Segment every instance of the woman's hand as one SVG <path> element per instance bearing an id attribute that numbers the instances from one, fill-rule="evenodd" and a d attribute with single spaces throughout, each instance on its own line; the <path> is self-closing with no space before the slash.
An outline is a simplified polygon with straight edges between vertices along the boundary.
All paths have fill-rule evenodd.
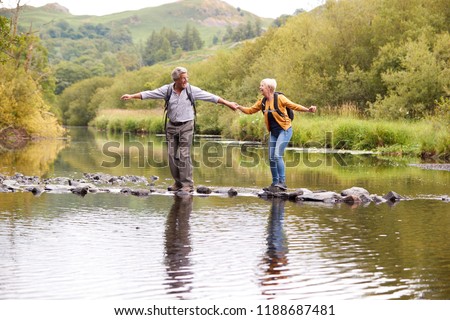
<path id="1" fill-rule="evenodd" d="M 243 112 L 244 107 L 240 105 L 237 105 L 237 110 L 241 110 L 239 111 Z"/>

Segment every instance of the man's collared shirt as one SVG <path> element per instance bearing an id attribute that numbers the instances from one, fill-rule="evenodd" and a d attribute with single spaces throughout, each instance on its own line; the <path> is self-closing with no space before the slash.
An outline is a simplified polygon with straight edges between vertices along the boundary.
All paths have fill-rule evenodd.
<path id="1" fill-rule="evenodd" d="M 169 101 L 167 113 L 169 119 L 174 122 L 183 122 L 193 120 L 195 116 L 193 107 L 191 102 L 187 94 L 187 90 L 185 89 L 178 95 L 172 87 L 172 93 Z M 157 89 L 145 91 L 141 92 L 142 99 L 165 99 L 169 86 L 173 86 L 175 84 L 171 83 L 163 86 Z M 191 85 L 191 90 L 194 100 L 198 100 L 210 102 L 217 103 L 219 99 L 219 97 L 215 95 L 196 87 Z"/>

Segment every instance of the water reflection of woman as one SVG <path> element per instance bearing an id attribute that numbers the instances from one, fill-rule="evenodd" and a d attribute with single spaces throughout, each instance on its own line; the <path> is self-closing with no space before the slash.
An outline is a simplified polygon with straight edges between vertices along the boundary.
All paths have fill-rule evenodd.
<path id="1" fill-rule="evenodd" d="M 274 286 L 278 285 L 280 280 L 288 278 L 285 274 L 288 263 L 287 252 L 288 254 L 288 248 L 287 241 L 283 226 L 284 220 L 285 201 L 278 198 L 273 198 L 267 228 L 267 248 L 266 253 L 263 259 L 264 265 L 264 274 L 261 282 L 262 286 Z M 263 291 L 263 295 L 276 295 L 272 292 L 268 288 Z"/>
<path id="2" fill-rule="evenodd" d="M 183 294 L 190 292 L 192 288 L 192 272 L 190 268 L 190 261 L 189 256 L 192 249 L 190 239 L 190 227 L 189 220 L 192 209 L 192 204 L 193 200 L 190 194 L 185 196 L 175 196 L 173 204 L 167 217 L 165 233 L 165 260 L 167 275 L 165 284 L 168 285 L 168 294 L 174 294 L 181 299 L 185 298 Z"/>

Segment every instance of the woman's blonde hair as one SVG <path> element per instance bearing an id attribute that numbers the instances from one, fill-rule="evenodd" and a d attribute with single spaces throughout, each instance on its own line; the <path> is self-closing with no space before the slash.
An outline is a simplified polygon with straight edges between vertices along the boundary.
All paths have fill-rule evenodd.
<path id="1" fill-rule="evenodd" d="M 261 83 L 265 85 L 273 92 L 275 92 L 277 85 L 277 83 L 275 79 L 268 78 L 261 80 Z"/>

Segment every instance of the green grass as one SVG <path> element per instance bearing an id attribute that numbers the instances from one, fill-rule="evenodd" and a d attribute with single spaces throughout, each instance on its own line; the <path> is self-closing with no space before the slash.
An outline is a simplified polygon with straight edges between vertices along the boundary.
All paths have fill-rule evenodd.
<path id="1" fill-rule="evenodd" d="M 450 133 L 448 128 L 438 122 L 432 122 L 425 120 L 413 122 L 409 121 L 392 121 L 365 119 L 358 119 L 350 116 L 322 116 L 303 114 L 295 118 L 293 125 L 293 135 L 291 141 L 291 146 L 302 147 L 331 148 L 349 150 L 362 150 L 373 151 L 388 155 L 401 155 L 428 158 L 432 157 L 442 160 L 450 159 Z M 242 140 L 263 140 L 266 130 L 260 114 L 256 115 L 239 115 L 223 133 L 232 138 Z"/>
<path id="2" fill-rule="evenodd" d="M 450 159 L 450 133 L 443 123 L 426 120 L 413 122 L 409 121 L 392 121 L 365 119 L 359 119 L 352 116 L 323 116 L 307 114 L 299 114 L 293 122 L 293 135 L 291 141 L 291 146 L 302 147 L 328 148 L 348 150 L 364 150 L 378 152 L 385 155 L 400 156 L 408 156 L 446 160 Z M 89 124 L 100 130 L 118 133 L 122 132 L 143 133 L 164 133 L 164 120 L 161 110 L 131 110 L 113 109 L 111 110 L 102 110 L 96 118 Z M 222 128 L 221 136 L 243 141 L 261 141 L 267 139 L 268 134 L 261 114 L 247 115 L 236 113 L 230 113 L 218 118 L 217 128 Z M 210 133 L 210 123 L 204 123 L 212 120 L 207 117 L 197 117 L 198 128 L 205 130 L 198 133 Z"/>
<path id="3" fill-rule="evenodd" d="M 164 121 L 162 113 L 160 110 L 134 110 L 112 109 L 101 110 L 95 119 L 89 125 L 99 130 L 114 133 L 130 132 L 131 133 L 164 133 Z"/>

